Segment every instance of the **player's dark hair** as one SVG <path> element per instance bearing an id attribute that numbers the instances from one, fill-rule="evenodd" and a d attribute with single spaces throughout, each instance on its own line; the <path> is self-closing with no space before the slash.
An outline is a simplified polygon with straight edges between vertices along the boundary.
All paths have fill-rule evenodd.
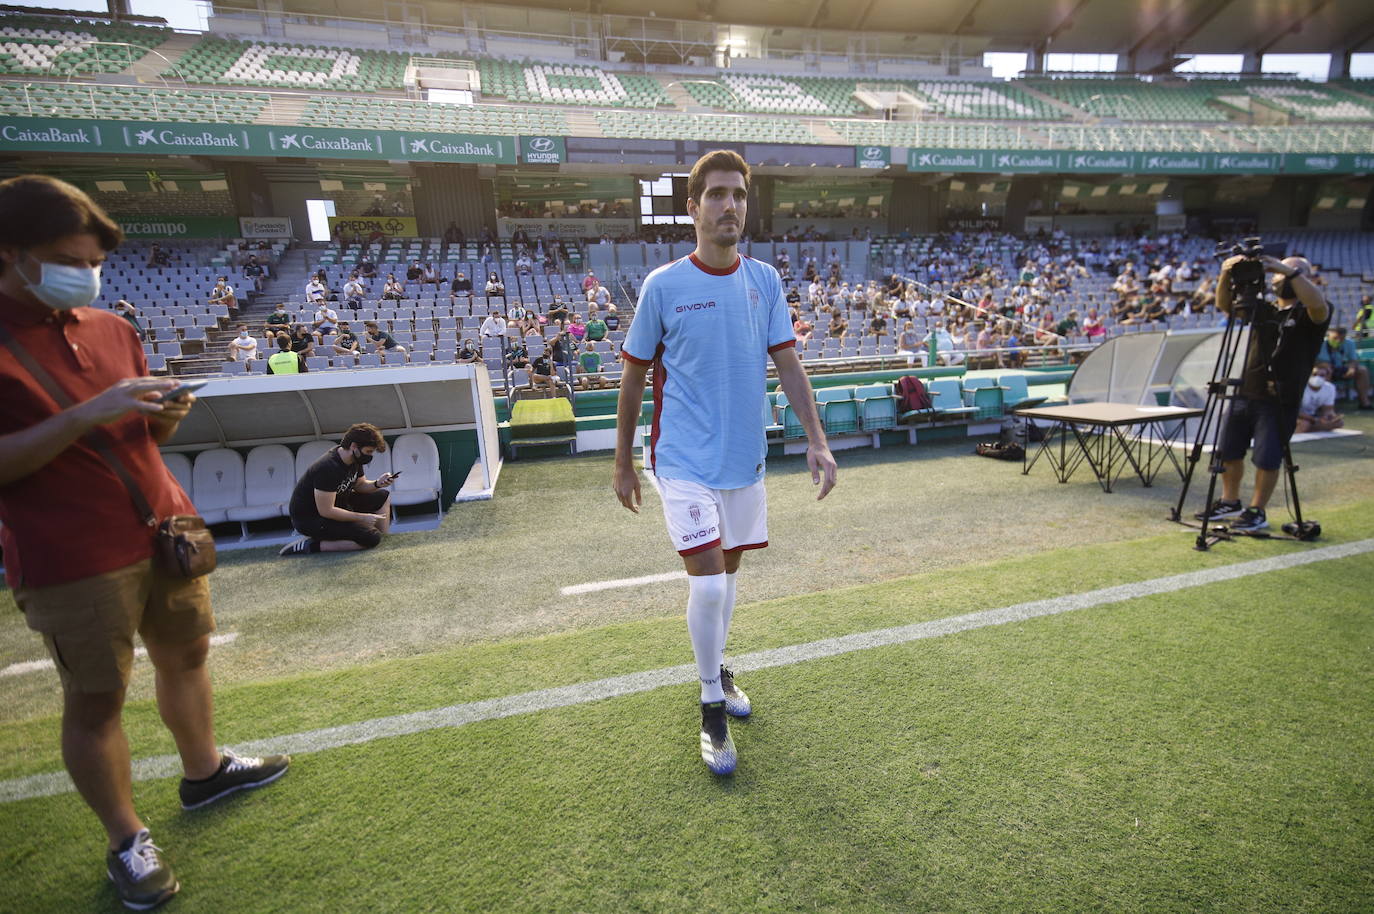
<path id="1" fill-rule="evenodd" d="M 96 236 L 103 250 L 111 251 L 125 239 L 122 230 L 85 192 L 66 182 L 44 175 L 21 175 L 0 182 L 0 246 L 24 249 L 51 243 L 73 234 L 88 233 Z"/>
<path id="2" fill-rule="evenodd" d="M 356 423 L 348 429 L 342 439 L 342 446 L 346 448 L 356 444 L 361 447 L 373 446 L 377 451 L 387 451 L 387 445 L 381 432 L 376 426 L 369 423 Z"/>
<path id="3" fill-rule="evenodd" d="M 687 187 L 687 197 L 699 203 L 706 188 L 706 174 L 715 171 L 734 171 L 743 175 L 746 193 L 750 184 L 751 173 L 748 165 L 739 154 L 731 150 L 716 150 L 707 153 L 697 160 L 689 175 Z"/>

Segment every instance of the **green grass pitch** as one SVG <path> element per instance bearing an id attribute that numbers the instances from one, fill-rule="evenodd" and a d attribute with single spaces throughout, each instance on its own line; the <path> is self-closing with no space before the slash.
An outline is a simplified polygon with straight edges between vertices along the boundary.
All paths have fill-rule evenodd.
<path id="1" fill-rule="evenodd" d="M 741 675 L 757 713 L 733 727 L 742 762 L 734 778 L 713 779 L 697 758 L 695 687 L 680 686 L 302 755 L 282 782 L 196 814 L 180 812 L 172 778 L 136 783 L 136 802 L 184 884 L 168 911 L 690 911 L 1367 910 L 1374 893 L 1374 553 Z M 687 663 L 682 582 L 560 598 L 559 585 L 674 570 L 652 489 L 639 519 L 613 505 L 605 456 L 508 464 L 492 503 L 456 507 L 437 532 L 393 538 L 373 554 L 280 561 L 266 551 L 229 555 L 215 581 L 218 621 L 239 640 L 212 652 L 220 736 L 228 744 Z M 1088 479 L 1060 487 L 1046 475 L 971 457 L 964 442 L 921 449 L 840 454 L 841 488 L 819 506 L 795 458 L 773 463 L 770 550 L 747 557 L 730 651 L 743 653 L 1302 551 L 1302 544 L 1245 541 L 1195 553 L 1188 533 L 1161 520 L 1177 486 L 1103 493 Z M 102 834 L 78 797 L 69 794 L 0 805 L 0 910 L 119 910 L 101 872 Z M 1374 484 L 1364 438 L 1300 447 L 1305 511 L 1323 521 L 1326 544 L 1374 538 Z M 0 779 L 58 770 L 55 675 L 0 677 Z M 151 668 L 138 664 L 126 720 L 136 759 L 172 751 L 147 695 Z M 41 645 L 11 608 L 0 612 L 0 665 L 42 657 Z"/>

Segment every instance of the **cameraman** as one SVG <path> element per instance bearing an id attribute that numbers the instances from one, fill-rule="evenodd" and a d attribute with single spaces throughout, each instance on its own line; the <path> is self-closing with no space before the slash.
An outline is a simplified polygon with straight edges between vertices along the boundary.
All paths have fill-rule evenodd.
<path id="1" fill-rule="evenodd" d="M 1236 316 L 1251 323 L 1247 360 L 1237 398 L 1232 402 L 1219 445 L 1223 469 L 1221 498 L 1196 517 L 1205 521 L 1235 518 L 1229 529 L 1238 532 L 1258 532 L 1268 528 L 1265 508 L 1275 486 L 1285 446 L 1294 432 L 1302 394 L 1330 320 L 1330 308 L 1316 285 L 1310 279 L 1312 267 L 1304 257 L 1290 257 L 1281 261 L 1266 255 L 1257 259 L 1271 277 L 1276 304 L 1260 301 L 1252 313 L 1237 312 Z M 1216 287 L 1217 307 L 1231 317 L 1234 303 L 1230 272 L 1247 257 L 1237 255 L 1223 262 Z M 1243 458 L 1253 438 L 1254 447 L 1255 483 L 1250 506 L 1242 510 L 1239 494 L 1243 476 Z"/>

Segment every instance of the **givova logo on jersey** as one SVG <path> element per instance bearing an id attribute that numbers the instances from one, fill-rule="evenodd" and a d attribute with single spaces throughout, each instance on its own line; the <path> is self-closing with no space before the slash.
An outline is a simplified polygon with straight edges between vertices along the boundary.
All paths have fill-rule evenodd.
<path id="1" fill-rule="evenodd" d="M 711 301 L 675 306 L 675 313 L 679 314 L 683 313 L 710 310 L 716 308 L 716 301 Z"/>

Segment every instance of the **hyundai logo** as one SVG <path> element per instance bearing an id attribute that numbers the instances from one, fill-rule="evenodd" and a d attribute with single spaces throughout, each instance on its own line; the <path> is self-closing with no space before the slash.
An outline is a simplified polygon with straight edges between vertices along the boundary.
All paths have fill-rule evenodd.
<path id="1" fill-rule="evenodd" d="M 874 160 L 880 159 L 883 155 L 883 151 L 881 147 L 873 146 L 865 147 L 863 155 L 865 159 Z"/>
<path id="2" fill-rule="evenodd" d="M 555 145 L 552 139 L 545 137 L 539 137 L 529 140 L 528 146 L 530 150 L 537 152 L 549 152 L 553 150 Z"/>

